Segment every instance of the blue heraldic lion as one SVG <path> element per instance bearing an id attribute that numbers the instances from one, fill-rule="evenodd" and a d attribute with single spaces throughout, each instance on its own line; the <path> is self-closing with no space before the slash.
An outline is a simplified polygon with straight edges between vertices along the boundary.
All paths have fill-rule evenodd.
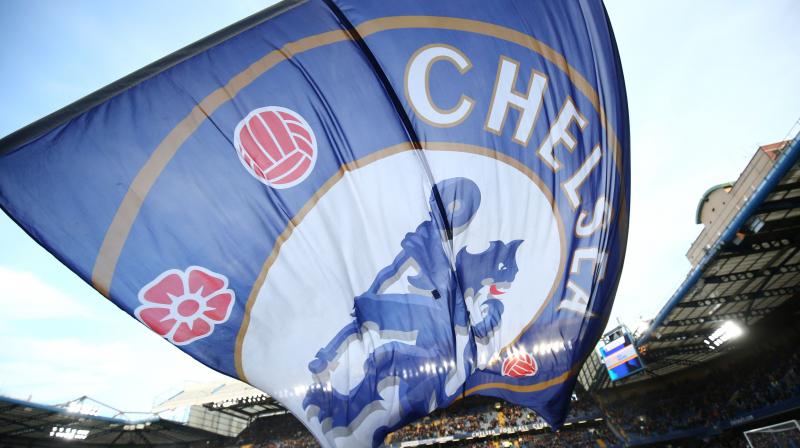
<path id="1" fill-rule="evenodd" d="M 501 324 L 504 308 L 498 288 L 508 288 L 517 276 L 516 252 L 523 240 L 490 242 L 488 249 L 479 253 L 470 253 L 465 246 L 452 258 L 452 236 L 465 230 L 481 205 L 481 192 L 474 182 L 465 178 L 450 178 L 437 183 L 430 197 L 431 210 L 438 210 L 438 204 L 443 204 L 448 217 L 446 225 L 442 223 L 437 213 L 431 212 L 429 218 L 403 238 L 400 250 L 393 262 L 379 271 L 369 289 L 355 298 L 351 322 L 341 329 L 307 366 L 316 382 L 305 395 L 303 406 L 309 419 L 318 418 L 324 432 L 339 436 L 349 435 L 373 410 L 383 409 L 381 392 L 390 387 L 398 387 L 400 420 L 388 427 L 376 428 L 373 434 L 373 444 L 380 444 L 388 433 L 405 423 L 424 416 L 439 406 L 448 404 L 459 395 L 468 374 L 475 370 L 476 344 L 487 341 Z M 350 344 L 370 344 L 368 332 L 378 333 L 383 343 L 373 348 L 363 364 L 363 377 L 346 395 L 330 387 L 328 379 Z M 391 293 L 384 291 L 410 269 L 417 274 L 407 276 L 407 293 Z M 434 195 L 438 191 L 441 202 Z"/>

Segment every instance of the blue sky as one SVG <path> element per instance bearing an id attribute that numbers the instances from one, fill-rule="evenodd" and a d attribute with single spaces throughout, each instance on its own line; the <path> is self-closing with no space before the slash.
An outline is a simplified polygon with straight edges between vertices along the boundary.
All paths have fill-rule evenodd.
<path id="1" fill-rule="evenodd" d="M 800 36 L 794 30 L 800 15 L 800 2 L 789 0 L 749 2 L 743 0 L 671 1 L 606 0 L 618 41 L 627 83 L 631 115 L 632 153 L 631 227 L 627 259 L 612 317 L 633 325 L 639 317 L 653 318 L 690 269 L 684 254 L 701 228 L 694 224 L 695 207 L 702 193 L 711 185 L 736 179 L 758 145 L 783 139 L 800 115 L 800 65 L 796 57 Z M 222 378 L 151 333 L 94 291 L 31 240 L 5 216 L 0 216 L 0 385 L 0 393 L 55 404 L 84 394 L 126 410 L 149 410 L 154 398 L 191 381 L 206 381 Z M 252 0 L 235 2 L 180 0 L 125 3 L 101 1 L 5 0 L 0 6 L 0 135 L 5 135 L 173 51 L 267 6 L 270 2 Z"/>

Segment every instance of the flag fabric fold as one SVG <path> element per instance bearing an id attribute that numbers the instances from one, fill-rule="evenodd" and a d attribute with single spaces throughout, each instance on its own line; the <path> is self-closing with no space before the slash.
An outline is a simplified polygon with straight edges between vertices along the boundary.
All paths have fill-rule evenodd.
<path id="1" fill-rule="evenodd" d="M 27 233 L 128 314 L 207 366 L 250 383 L 282 402 L 326 446 L 373 446 L 396 428 L 471 394 L 490 395 L 533 408 L 555 427 L 564 421 L 577 372 L 606 325 L 624 258 L 629 206 L 628 118 L 623 77 L 609 22 L 600 0 L 529 2 L 515 1 L 366 2 L 353 0 L 287 2 L 225 30 L 0 141 L 0 205 Z"/>

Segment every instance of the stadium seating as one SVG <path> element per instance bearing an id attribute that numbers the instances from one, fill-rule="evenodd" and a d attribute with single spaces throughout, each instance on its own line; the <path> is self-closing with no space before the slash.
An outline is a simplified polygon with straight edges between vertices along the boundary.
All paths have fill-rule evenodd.
<path id="1" fill-rule="evenodd" d="M 397 447 L 410 443 L 417 443 L 465 447 L 493 447 L 502 442 L 509 446 L 553 446 L 557 447 L 580 446 L 615 446 L 619 441 L 602 421 L 600 408 L 588 397 L 574 401 L 565 427 L 558 433 L 553 433 L 533 411 L 519 406 L 504 404 L 495 399 L 475 397 L 466 400 L 398 430 L 389 436 L 386 441 L 387 446 Z M 252 444 L 254 448 L 269 447 L 314 447 L 319 446 L 298 421 L 288 415 L 277 417 L 268 417 L 257 420 L 238 437 L 241 445 Z"/>
<path id="2" fill-rule="evenodd" d="M 771 328 L 769 334 L 753 334 L 752 341 L 742 350 L 695 369 L 689 369 L 666 380 L 632 384 L 601 396 L 602 405 L 611 425 L 617 428 L 626 441 L 634 444 L 691 438 L 725 438 L 727 430 L 745 426 L 750 422 L 781 415 L 796 418 L 792 411 L 800 407 L 800 354 L 797 349 L 800 333 L 795 326 L 777 331 Z M 738 429 L 736 440 L 744 441 Z"/>
<path id="3" fill-rule="evenodd" d="M 747 447 L 742 431 L 757 426 L 797 417 L 800 400 L 800 329 L 793 322 L 795 316 L 788 316 L 777 329 L 775 322 L 768 322 L 763 334 L 753 331 L 748 342 L 739 350 L 693 369 L 688 369 L 664 379 L 654 378 L 575 397 L 565 426 L 555 433 L 531 410 L 490 398 L 470 397 L 396 431 L 387 438 L 386 445 L 392 447 L 423 445 L 439 445 L 455 447 L 565 447 L 663 446 L 669 443 L 675 446 Z M 239 446 L 250 444 L 254 447 L 317 447 L 317 443 L 299 422 L 289 414 L 256 419 L 239 437 Z"/>

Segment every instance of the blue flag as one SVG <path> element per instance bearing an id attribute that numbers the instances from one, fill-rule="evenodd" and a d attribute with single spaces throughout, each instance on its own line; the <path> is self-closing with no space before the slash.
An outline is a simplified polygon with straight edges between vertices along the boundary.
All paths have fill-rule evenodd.
<path id="1" fill-rule="evenodd" d="M 623 77 L 608 19 L 600 0 L 523 2 L 515 0 L 392 1 L 312 0 L 282 3 L 161 60 L 0 141 L 0 206 L 32 237 L 123 310 L 205 365 L 250 383 L 282 402 L 326 446 L 373 446 L 402 425 L 472 394 L 495 396 L 534 409 L 555 427 L 564 421 L 577 372 L 606 325 L 623 262 L 627 232 L 629 195 L 628 120 Z"/>

